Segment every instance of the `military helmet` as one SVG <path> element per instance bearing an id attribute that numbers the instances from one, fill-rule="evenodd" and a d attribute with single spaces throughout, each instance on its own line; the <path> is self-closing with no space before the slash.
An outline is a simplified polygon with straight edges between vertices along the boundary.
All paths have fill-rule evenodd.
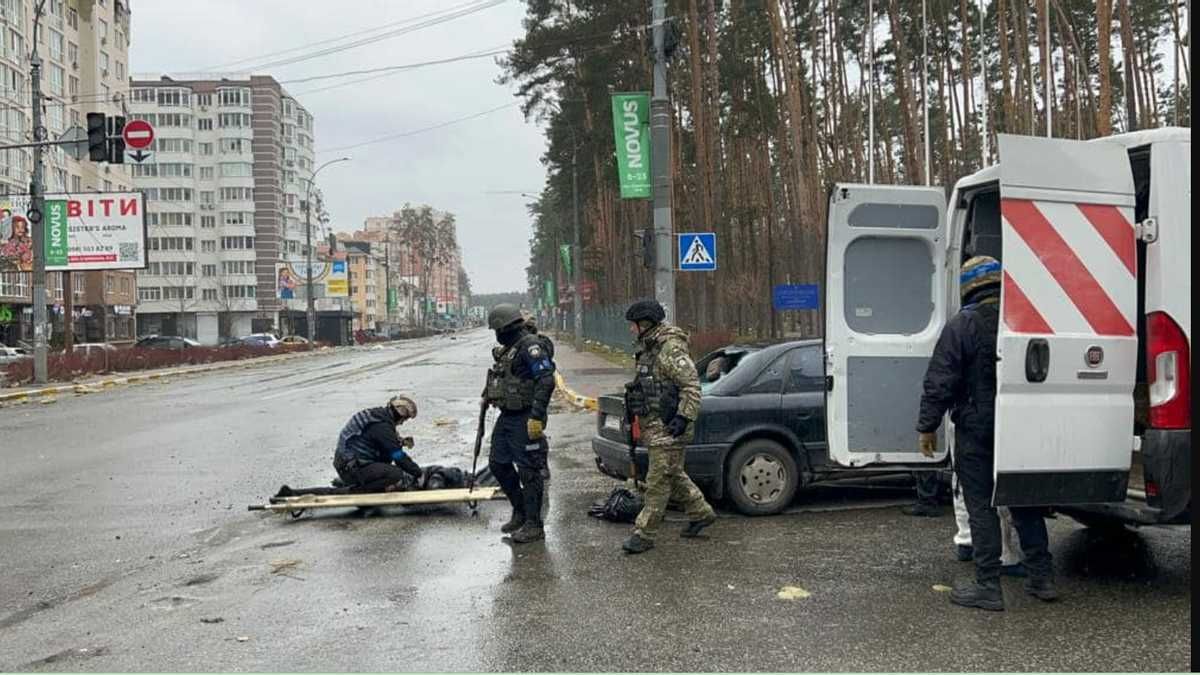
<path id="1" fill-rule="evenodd" d="M 963 299 L 981 289 L 991 286 L 999 286 L 1001 282 L 1001 264 L 995 258 L 988 256 L 977 256 L 970 259 L 963 264 L 960 275 L 960 294 Z"/>
<path id="2" fill-rule="evenodd" d="M 651 298 L 634 302 L 628 309 L 625 314 L 625 320 L 632 322 L 646 320 L 656 324 L 662 322 L 666 316 L 665 311 L 661 304 Z"/>
<path id="3" fill-rule="evenodd" d="M 495 331 L 502 331 L 514 325 L 524 321 L 524 317 L 519 308 L 514 305 L 506 303 L 496 305 L 489 313 L 488 318 L 488 324 L 489 328 Z"/>
<path id="4" fill-rule="evenodd" d="M 388 406 L 398 420 L 414 419 L 417 415 L 417 405 L 411 398 L 401 395 L 391 397 L 388 402 Z"/>

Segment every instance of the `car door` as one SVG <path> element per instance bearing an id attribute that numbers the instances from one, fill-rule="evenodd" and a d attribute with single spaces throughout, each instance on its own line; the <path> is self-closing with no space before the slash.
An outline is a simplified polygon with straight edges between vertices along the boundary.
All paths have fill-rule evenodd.
<path id="1" fill-rule="evenodd" d="M 998 137 L 1002 226 L 1003 276 L 999 333 L 995 441 L 995 504 L 1000 505 L 1044 505 L 1124 501 L 1133 446 L 1134 402 L 1132 394 L 1136 375 L 1136 244 L 1133 214 L 1135 199 L 1133 178 L 1125 149 L 1116 144 L 1003 135 Z"/>
<path id="2" fill-rule="evenodd" d="M 784 424 L 808 450 L 825 448 L 825 398 L 826 392 L 824 356 L 820 345 L 807 345 L 791 350 L 788 355 L 789 363 L 781 404 L 781 416 Z"/>
<path id="3" fill-rule="evenodd" d="M 915 427 L 925 370 L 946 317 L 945 264 L 945 196 L 943 188 L 849 184 L 837 184 L 830 195 L 828 222 L 825 329 L 825 351 L 829 388 L 826 393 L 827 437 L 831 460 L 845 467 L 890 463 L 932 463 L 945 461 L 945 442 L 933 458 L 924 458 L 917 448 Z"/>
<path id="4" fill-rule="evenodd" d="M 783 387 L 787 371 L 787 353 L 776 357 L 747 385 L 738 394 L 739 403 L 737 425 L 739 429 L 770 427 L 778 427 L 781 423 L 780 414 Z"/>

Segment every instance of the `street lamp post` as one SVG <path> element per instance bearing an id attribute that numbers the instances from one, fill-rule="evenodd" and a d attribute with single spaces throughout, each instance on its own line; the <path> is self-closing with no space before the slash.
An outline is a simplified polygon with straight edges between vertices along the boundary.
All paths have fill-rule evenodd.
<path id="1" fill-rule="evenodd" d="M 307 183 L 305 203 L 306 243 L 306 308 L 307 338 L 310 345 L 315 344 L 316 326 L 316 316 L 313 277 L 313 259 L 311 213 L 311 191 L 317 175 L 324 168 L 332 164 L 351 160 L 348 156 L 327 161 L 318 167 L 308 179 Z"/>

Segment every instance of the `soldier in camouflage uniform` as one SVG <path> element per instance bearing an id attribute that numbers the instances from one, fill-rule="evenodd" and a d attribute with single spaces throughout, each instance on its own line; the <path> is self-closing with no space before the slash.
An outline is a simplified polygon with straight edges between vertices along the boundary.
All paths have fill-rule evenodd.
<path id="1" fill-rule="evenodd" d="M 625 315 L 640 343 L 635 380 L 626 385 L 626 408 L 637 417 L 642 441 L 649 453 L 649 468 L 646 477 L 645 503 L 636 520 L 634 533 L 622 546 L 627 553 L 636 554 L 653 548 L 655 535 L 664 517 L 668 501 L 673 499 L 683 504 L 689 523 L 680 536 L 695 537 L 716 520 L 716 514 L 684 470 L 685 447 L 693 438 L 695 421 L 700 411 L 700 391 L 697 370 L 688 353 L 687 333 L 665 321 L 665 312 L 658 302 L 651 300 L 634 302 Z"/>

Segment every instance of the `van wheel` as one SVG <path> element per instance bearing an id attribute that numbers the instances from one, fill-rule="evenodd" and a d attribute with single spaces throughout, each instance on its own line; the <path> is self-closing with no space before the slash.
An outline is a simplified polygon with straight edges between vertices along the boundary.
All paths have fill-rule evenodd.
<path id="1" fill-rule="evenodd" d="M 800 485 L 801 476 L 795 459 L 785 447 L 773 441 L 765 439 L 755 439 L 738 446 L 730 456 L 725 477 L 727 494 L 740 512 L 746 515 L 769 515 L 779 513 L 791 503 Z"/>

